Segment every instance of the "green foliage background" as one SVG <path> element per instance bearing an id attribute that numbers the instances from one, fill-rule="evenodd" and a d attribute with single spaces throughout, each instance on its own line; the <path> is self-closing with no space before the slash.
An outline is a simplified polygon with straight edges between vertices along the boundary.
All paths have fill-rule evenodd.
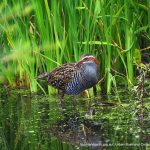
<path id="1" fill-rule="evenodd" d="M 116 89 L 120 82 L 130 87 L 134 84 L 135 72 L 135 63 L 141 63 L 142 53 L 146 51 L 149 56 L 150 36 L 150 0 L 141 1 L 143 0 L 91 0 L 93 1 L 85 0 L 45 0 L 41 1 L 29 0 L 2 0 L 0 3 L 0 60 L 0 82 L 6 85 L 17 86 L 26 86 L 32 90 L 30 91 L 37 91 L 38 86 L 42 87 L 34 78 L 40 73 L 50 70 L 59 65 L 67 62 L 78 61 L 82 54 L 89 53 L 93 54 L 100 60 L 101 68 L 101 78 L 105 78 L 105 82 L 101 83 L 102 89 L 106 89 L 107 93 L 111 93 L 112 85 Z M 51 88 L 49 91 L 54 92 Z"/>

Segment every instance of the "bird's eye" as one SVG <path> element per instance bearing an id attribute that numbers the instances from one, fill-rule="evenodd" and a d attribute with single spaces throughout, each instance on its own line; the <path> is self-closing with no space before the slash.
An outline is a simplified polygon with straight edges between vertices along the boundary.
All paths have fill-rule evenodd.
<path id="1" fill-rule="evenodd" d="M 87 61 L 88 59 L 89 58 L 84 58 L 84 61 Z"/>

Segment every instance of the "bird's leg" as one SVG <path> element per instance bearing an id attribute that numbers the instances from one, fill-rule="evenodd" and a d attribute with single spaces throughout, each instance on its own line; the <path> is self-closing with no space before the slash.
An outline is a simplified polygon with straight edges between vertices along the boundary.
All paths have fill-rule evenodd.
<path id="1" fill-rule="evenodd" d="M 93 86 L 93 90 L 94 96 L 97 96 L 97 90 L 96 86 Z"/>
<path id="2" fill-rule="evenodd" d="M 60 102 L 59 103 L 61 107 L 64 105 L 64 92 L 62 91 L 58 91 L 58 92 L 60 95 Z"/>
<path id="3" fill-rule="evenodd" d="M 77 97 L 73 96 L 73 104 L 75 108 L 76 106 L 77 102 L 76 104 L 76 98 Z"/>

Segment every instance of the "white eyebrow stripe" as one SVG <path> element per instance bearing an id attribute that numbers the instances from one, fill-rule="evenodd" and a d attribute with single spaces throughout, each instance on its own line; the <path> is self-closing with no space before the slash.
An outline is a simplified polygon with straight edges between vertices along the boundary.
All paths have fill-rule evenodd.
<path id="1" fill-rule="evenodd" d="M 94 56 L 90 55 L 91 56 L 86 56 L 81 59 L 82 60 L 84 60 L 86 58 L 96 58 Z"/>

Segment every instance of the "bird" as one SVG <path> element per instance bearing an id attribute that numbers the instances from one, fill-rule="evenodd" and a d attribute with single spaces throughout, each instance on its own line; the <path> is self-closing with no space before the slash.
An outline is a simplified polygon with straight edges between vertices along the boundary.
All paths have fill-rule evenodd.
<path id="1" fill-rule="evenodd" d="M 75 106 L 76 104 L 75 96 L 85 90 L 95 86 L 98 82 L 100 79 L 100 64 L 97 58 L 90 54 L 85 54 L 81 56 L 79 61 L 78 62 L 70 63 L 66 63 L 56 68 L 51 71 L 40 74 L 37 78 L 38 79 L 46 79 L 48 84 L 57 89 L 61 95 L 60 102 L 61 103 L 63 102 L 63 98 L 65 94 L 73 95 L 73 101 Z"/>

